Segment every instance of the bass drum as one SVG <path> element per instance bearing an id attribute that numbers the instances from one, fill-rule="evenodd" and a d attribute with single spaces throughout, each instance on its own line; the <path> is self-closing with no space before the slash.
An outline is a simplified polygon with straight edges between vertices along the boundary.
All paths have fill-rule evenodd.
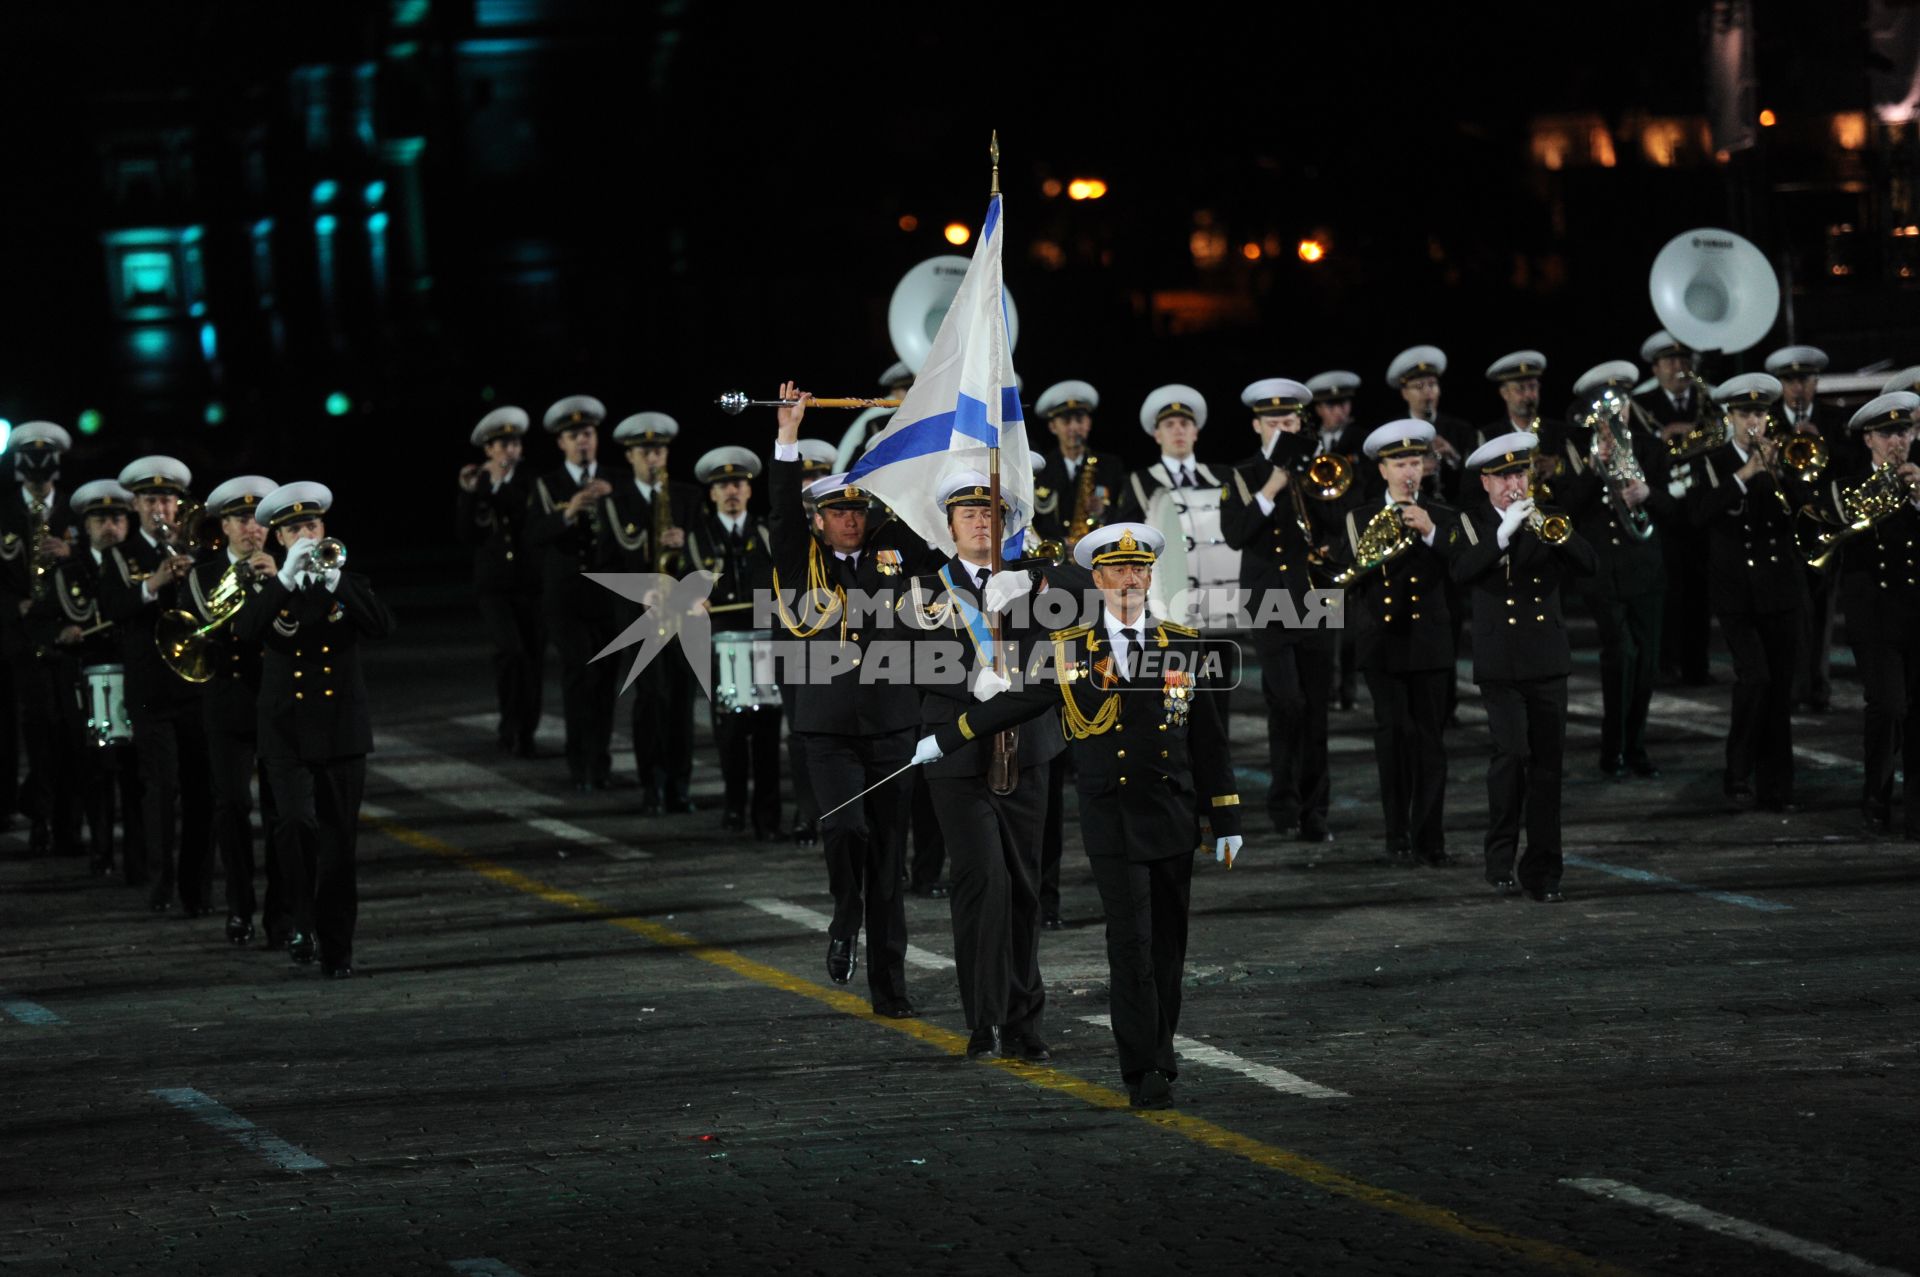
<path id="1" fill-rule="evenodd" d="M 1150 498 L 1144 521 L 1165 535 L 1168 547 L 1156 566 L 1150 596 L 1154 611 L 1167 619 L 1209 632 L 1224 633 L 1236 631 L 1242 592 L 1239 585 L 1240 552 L 1226 545 L 1221 529 L 1222 492 L 1219 488 L 1160 489 Z"/>

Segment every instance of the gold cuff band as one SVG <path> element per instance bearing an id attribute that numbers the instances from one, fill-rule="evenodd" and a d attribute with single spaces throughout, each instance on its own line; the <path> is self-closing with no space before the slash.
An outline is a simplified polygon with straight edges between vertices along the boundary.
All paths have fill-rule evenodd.
<path id="1" fill-rule="evenodd" d="M 1210 804 L 1215 808 L 1219 808 L 1240 805 L 1241 800 L 1238 794 L 1214 796 Z"/>
<path id="2" fill-rule="evenodd" d="M 964 713 L 957 719 L 957 726 L 964 740 L 971 741 L 975 738 L 975 734 L 968 720 L 968 714 Z"/>

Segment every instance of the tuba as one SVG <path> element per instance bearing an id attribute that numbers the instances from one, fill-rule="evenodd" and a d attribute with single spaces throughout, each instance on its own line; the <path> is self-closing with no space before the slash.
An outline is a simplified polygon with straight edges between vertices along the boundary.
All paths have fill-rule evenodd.
<path id="1" fill-rule="evenodd" d="M 1649 539 L 1653 531 L 1652 519 L 1644 507 L 1630 506 L 1620 498 L 1620 490 L 1632 483 L 1645 483 L 1645 476 L 1632 447 L 1631 419 L 1627 400 L 1612 388 L 1606 388 L 1594 401 L 1582 423 L 1591 431 L 1590 462 L 1595 471 L 1602 476 L 1607 486 L 1608 503 L 1623 531 L 1641 541 Z M 1602 460 L 1602 438 L 1607 444 L 1608 457 Z"/>
<path id="2" fill-rule="evenodd" d="M 158 620 L 155 629 L 155 643 L 162 660 L 175 675 L 188 683 L 205 684 L 213 678 L 212 644 L 209 636 L 236 616 L 244 604 L 256 575 L 249 562 L 242 560 L 229 565 L 206 600 L 206 611 L 210 619 L 203 625 L 193 613 L 180 609 L 165 612 Z M 338 547 L 341 543 L 328 539 L 315 548 L 315 556 L 328 544 Z M 339 561 L 345 562 L 342 548 Z"/>

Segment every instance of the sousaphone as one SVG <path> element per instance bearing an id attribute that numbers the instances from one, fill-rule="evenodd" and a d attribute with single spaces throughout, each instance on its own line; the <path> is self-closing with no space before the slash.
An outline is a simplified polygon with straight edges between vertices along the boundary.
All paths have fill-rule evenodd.
<path id="1" fill-rule="evenodd" d="M 917 375 L 946 316 L 968 268 L 970 259 L 957 255 L 943 255 L 923 261 L 907 272 L 897 285 L 889 302 L 888 323 L 890 339 L 898 357 Z M 1018 311 L 1011 293 L 1003 289 L 1010 350 L 1017 342 L 1019 331 Z"/>
<path id="2" fill-rule="evenodd" d="M 1694 351 L 1736 353 L 1758 344 L 1772 328 L 1779 312 L 1780 294 L 1777 276 L 1762 250 L 1744 237 L 1720 228 L 1699 228 L 1677 235 L 1666 244 L 1653 261 L 1649 281 L 1650 300 L 1660 322 L 1676 341 Z"/>

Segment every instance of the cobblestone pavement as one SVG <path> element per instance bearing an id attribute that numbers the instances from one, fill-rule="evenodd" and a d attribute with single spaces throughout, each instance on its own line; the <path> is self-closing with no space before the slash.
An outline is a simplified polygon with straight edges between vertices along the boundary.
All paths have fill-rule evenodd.
<path id="1" fill-rule="evenodd" d="M 816 852 L 741 843 L 718 831 L 716 811 L 642 822 L 633 787 L 583 799 L 566 791 L 556 733 L 532 762 L 492 752 L 484 659 L 464 618 L 413 620 L 372 666 L 379 742 L 361 851 L 360 979 L 330 985 L 274 954 L 230 950 L 217 919 L 153 918 L 138 891 L 87 881 L 78 861 L 28 857 L 18 829 L 0 839 L 0 1267 L 34 1273 L 489 1273 L 922 1271 L 1495 1273 L 1513 1271 L 1915 1271 L 1916 846 L 1862 837 L 1856 820 L 1859 684 L 1840 681 L 1832 716 L 1796 720 L 1804 814 L 1727 813 L 1717 783 L 1729 683 L 1658 696 L 1653 742 L 1664 779 L 1613 783 L 1594 770 L 1599 695 L 1588 649 L 1575 679 L 1567 793 L 1570 902 L 1552 908 L 1492 897 L 1477 872 L 1486 737 L 1469 684 L 1452 745 L 1449 834 L 1461 867 L 1420 871 L 1384 863 L 1365 710 L 1335 714 L 1336 843 L 1306 847 L 1256 823 L 1240 868 L 1198 872 L 1179 1109 L 1149 1118 L 1125 1110 L 1105 1028 L 1105 959 L 1093 886 L 1073 841 L 1065 869 L 1068 930 L 1044 938 L 1053 1068 L 966 1063 L 945 902 L 910 898 L 911 981 L 924 1021 L 878 1021 L 823 977 L 825 880 Z M 1260 725 L 1248 714 L 1235 725 L 1251 811 L 1260 812 Z M 717 775 L 703 753 L 695 792 L 717 807 Z"/>

